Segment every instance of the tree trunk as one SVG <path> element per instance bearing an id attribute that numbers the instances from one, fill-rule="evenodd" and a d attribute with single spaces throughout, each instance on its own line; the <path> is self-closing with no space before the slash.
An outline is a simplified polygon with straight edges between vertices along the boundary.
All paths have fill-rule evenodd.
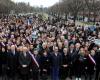
<path id="1" fill-rule="evenodd" d="M 66 13 L 65 18 L 66 22 L 67 20 L 68 15 Z"/>
<path id="2" fill-rule="evenodd" d="M 77 15 L 74 15 L 74 24 L 76 21 Z"/>
<path id="3" fill-rule="evenodd" d="M 89 10 L 88 21 L 89 23 L 90 21 L 91 12 Z"/>
<path id="4" fill-rule="evenodd" d="M 83 22 L 84 22 L 85 16 L 85 12 L 84 11 L 85 11 L 83 7 Z"/>
<path id="5" fill-rule="evenodd" d="M 96 18 L 96 14 L 94 10 L 94 19 L 93 22 L 95 26 Z"/>

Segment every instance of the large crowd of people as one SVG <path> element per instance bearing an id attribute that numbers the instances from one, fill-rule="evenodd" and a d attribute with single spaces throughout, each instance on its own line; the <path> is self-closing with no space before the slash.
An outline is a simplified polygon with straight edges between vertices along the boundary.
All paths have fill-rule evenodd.
<path id="1" fill-rule="evenodd" d="M 37 80 L 48 80 L 49 77 L 50 79 L 51 80 L 66 80 L 66 78 L 69 78 L 70 80 L 74 80 L 73 76 L 74 78 L 75 76 L 75 80 L 82 80 L 83 77 L 84 79 L 85 80 L 100 80 L 100 45 L 95 44 L 92 40 L 99 39 L 100 39 L 100 27 L 91 28 L 78 25 L 77 26 L 69 25 L 67 21 L 59 19 L 54 17 L 52 20 L 49 18 L 45 21 L 34 15 L 35 16 L 3 16 L 0 20 L 0 75 L 2 78 L 2 80 L 20 80 L 18 79 L 25 80 L 30 80 L 28 79 Z"/>

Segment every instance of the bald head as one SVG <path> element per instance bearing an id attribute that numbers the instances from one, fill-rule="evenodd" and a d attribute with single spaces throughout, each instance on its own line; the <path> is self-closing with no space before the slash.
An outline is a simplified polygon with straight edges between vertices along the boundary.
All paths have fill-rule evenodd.
<path id="1" fill-rule="evenodd" d="M 79 49 L 81 45 L 79 44 L 81 43 L 76 43 L 76 45 L 75 45 L 77 49 Z"/>
<path id="2" fill-rule="evenodd" d="M 43 48 L 46 48 L 47 47 L 47 43 L 45 41 L 42 45 Z"/>
<path id="3" fill-rule="evenodd" d="M 14 51 L 15 49 L 15 45 L 11 45 L 11 51 Z"/>
<path id="4" fill-rule="evenodd" d="M 28 50 L 28 48 L 27 47 L 23 47 L 23 52 L 25 52 L 25 54 Z"/>

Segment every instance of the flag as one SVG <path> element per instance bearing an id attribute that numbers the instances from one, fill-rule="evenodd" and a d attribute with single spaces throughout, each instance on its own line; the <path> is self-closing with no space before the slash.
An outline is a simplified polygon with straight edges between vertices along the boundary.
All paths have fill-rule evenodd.
<path id="1" fill-rule="evenodd" d="M 89 54 L 89 57 L 92 62 L 96 65 L 96 63 L 92 56 Z"/>
<path id="2" fill-rule="evenodd" d="M 28 36 L 27 38 L 28 41 L 31 45 L 31 42 Z"/>
<path id="3" fill-rule="evenodd" d="M 35 58 L 33 54 L 29 51 L 29 53 L 33 60 L 39 69 L 39 65 Z"/>

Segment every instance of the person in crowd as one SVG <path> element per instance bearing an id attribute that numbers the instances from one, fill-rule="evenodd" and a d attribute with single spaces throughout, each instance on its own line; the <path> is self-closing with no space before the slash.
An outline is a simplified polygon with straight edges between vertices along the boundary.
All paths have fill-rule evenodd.
<path id="1" fill-rule="evenodd" d="M 31 58 L 31 57 L 28 52 L 28 48 L 27 47 L 23 47 L 22 50 L 23 50 L 21 54 L 20 52 L 18 59 L 20 68 L 20 75 L 22 80 L 29 80 L 29 76 L 28 78 L 30 70 Z"/>
<path id="2" fill-rule="evenodd" d="M 6 51 L 5 47 L 2 47 L 1 53 L 0 58 L 1 56 L 0 60 L 1 58 L 0 62 L 1 60 L 1 70 L 2 76 L 1 74 L 2 78 L 2 79 L 6 79 L 6 70 L 7 58 Z"/>
<path id="3" fill-rule="evenodd" d="M 77 65 L 75 69 L 76 69 L 75 75 L 76 73 L 76 80 L 81 80 L 82 75 L 84 72 L 85 67 L 84 63 L 85 59 L 84 56 L 85 52 L 83 47 L 81 47 L 78 54 L 76 62 L 76 66 L 77 64 L 78 66 Z"/>
<path id="4" fill-rule="evenodd" d="M 73 48 L 75 48 L 74 44 L 70 44 L 68 53 L 70 65 L 69 68 L 70 66 L 70 75 L 69 76 L 71 80 L 72 78 L 72 77 L 74 74 L 74 68 L 73 61 L 74 55 L 73 57 L 75 49 Z"/>
<path id="5" fill-rule="evenodd" d="M 74 70 L 74 74 L 76 75 L 76 80 L 77 80 L 77 76 L 80 80 L 81 74 L 81 72 L 79 76 L 78 74 L 78 70 L 81 71 L 79 70 L 77 65 L 81 65 L 81 63 L 78 63 L 79 59 L 79 50 L 80 52 L 80 54 L 82 51 L 82 54 L 84 50 L 83 50 L 80 51 L 80 47 L 80 43 L 76 43 L 75 46 L 75 50 L 73 56 L 74 56 L 73 59 L 73 64 L 74 68 L 73 66 Z"/>
<path id="6" fill-rule="evenodd" d="M 32 76 L 33 80 L 39 80 L 39 75 L 40 69 L 39 71 L 40 67 L 40 57 L 39 53 L 37 49 L 34 49 L 34 51 L 32 53 L 34 57 L 34 60 L 33 58 L 31 65 L 32 63 L 31 67 L 32 71 Z"/>
<path id="7" fill-rule="evenodd" d="M 18 54 L 16 53 L 16 49 L 15 45 L 11 45 L 10 50 L 9 52 L 8 50 L 7 57 L 7 66 L 8 74 L 8 78 L 14 80 L 16 79 L 16 71 L 18 67 Z"/>
<path id="8" fill-rule="evenodd" d="M 59 80 L 60 79 L 59 74 L 59 70 L 61 66 L 61 62 L 62 58 L 61 53 L 58 52 L 58 47 L 54 47 L 54 51 L 55 52 L 51 53 L 51 71 L 52 69 L 51 76 L 51 80 Z"/>
<path id="9" fill-rule="evenodd" d="M 48 52 L 46 51 L 44 51 L 40 59 L 40 67 L 41 73 L 40 71 L 41 79 L 43 80 L 47 80 L 49 75 L 50 75 L 50 56 Z"/>
<path id="10" fill-rule="evenodd" d="M 0 45 L 0 77 L 2 74 L 2 47 Z"/>
<path id="11" fill-rule="evenodd" d="M 92 80 L 95 70 L 95 64 L 96 66 L 95 57 L 95 51 L 93 50 L 91 50 L 87 56 L 87 71 L 88 77 L 86 77 L 90 79 L 88 80 Z"/>
<path id="12" fill-rule="evenodd" d="M 100 75 L 100 49 L 96 51 L 95 56 L 96 67 L 96 71 L 95 80 L 99 80 L 100 78 L 99 73 Z"/>
<path id="13" fill-rule="evenodd" d="M 60 72 L 61 80 L 65 80 L 68 76 L 69 78 L 69 64 L 70 66 L 68 53 L 68 48 L 64 48 L 63 50 L 62 59 L 62 63 Z"/>

